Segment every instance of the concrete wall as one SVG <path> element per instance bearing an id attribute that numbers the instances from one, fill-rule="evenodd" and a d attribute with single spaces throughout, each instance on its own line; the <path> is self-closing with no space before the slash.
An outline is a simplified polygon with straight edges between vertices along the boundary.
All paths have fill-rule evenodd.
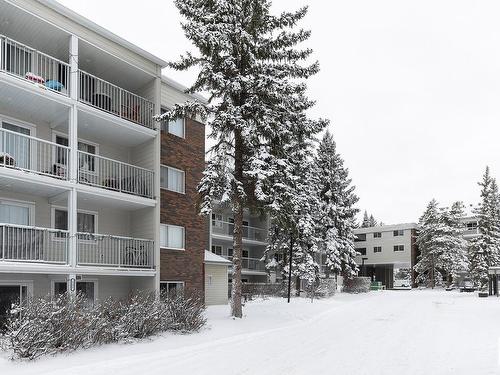
<path id="1" fill-rule="evenodd" d="M 205 264 L 205 305 L 222 305 L 228 303 L 228 274 L 226 265 L 210 264 Z"/>

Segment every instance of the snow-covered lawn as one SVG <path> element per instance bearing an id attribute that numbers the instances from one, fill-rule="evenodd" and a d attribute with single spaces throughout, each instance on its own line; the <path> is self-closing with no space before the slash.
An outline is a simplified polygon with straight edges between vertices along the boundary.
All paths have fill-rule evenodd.
<path id="1" fill-rule="evenodd" d="M 455 292 L 416 290 L 374 292 L 364 295 L 338 295 L 328 300 L 316 301 L 312 304 L 307 299 L 296 299 L 288 306 L 284 300 L 276 299 L 248 303 L 245 307 L 245 319 L 233 320 L 228 317 L 228 306 L 210 307 L 207 312 L 209 327 L 198 334 L 182 336 L 169 334 L 152 340 L 128 345 L 111 345 L 61 356 L 42 359 L 32 363 L 16 363 L 0 357 L 0 374 L 90 374 L 95 375 L 170 374 L 174 375 L 191 374 L 259 374 L 344 374 L 348 375 L 435 374 L 499 374 L 500 332 L 500 299 L 492 297 L 479 299 L 476 294 L 462 294 Z"/>

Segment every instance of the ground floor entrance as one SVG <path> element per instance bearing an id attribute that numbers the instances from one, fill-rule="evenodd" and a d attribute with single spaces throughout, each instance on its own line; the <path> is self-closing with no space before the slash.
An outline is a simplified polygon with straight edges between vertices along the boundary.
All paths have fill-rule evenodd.
<path id="1" fill-rule="evenodd" d="M 360 276 L 370 277 L 373 282 L 381 282 L 386 289 L 411 289 L 412 281 L 411 269 L 409 264 L 366 264 L 361 267 Z"/>
<path id="2" fill-rule="evenodd" d="M 0 333 L 5 328 L 5 324 L 8 318 L 11 309 L 13 305 L 26 300 L 28 292 L 27 285 L 11 283 L 12 284 L 2 283 L 0 286 Z"/>

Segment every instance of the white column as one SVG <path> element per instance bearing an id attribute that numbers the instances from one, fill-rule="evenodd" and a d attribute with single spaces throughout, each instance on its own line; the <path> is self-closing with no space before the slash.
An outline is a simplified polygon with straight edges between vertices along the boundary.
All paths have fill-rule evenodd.
<path id="1" fill-rule="evenodd" d="M 159 123 L 157 123 L 155 127 L 157 130 L 157 135 L 155 139 L 153 161 L 154 159 L 154 167 L 153 169 L 155 174 L 154 183 L 154 188 L 156 200 L 156 205 L 154 211 L 154 258 L 156 273 L 154 284 L 155 291 L 159 296 L 160 286 L 160 211 L 161 207 L 160 174 L 161 152 L 161 133 Z M 161 114 L 161 68 L 157 67 L 157 76 L 154 83 L 155 87 L 155 114 Z"/>
<path id="2" fill-rule="evenodd" d="M 78 39 L 75 35 L 71 35 L 69 45 L 69 53 L 70 75 L 70 90 L 69 95 L 71 99 L 78 100 Z"/>

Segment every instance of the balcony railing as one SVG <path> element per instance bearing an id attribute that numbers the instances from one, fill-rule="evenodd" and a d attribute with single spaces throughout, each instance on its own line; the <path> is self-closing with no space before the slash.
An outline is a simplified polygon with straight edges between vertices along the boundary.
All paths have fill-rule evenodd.
<path id="1" fill-rule="evenodd" d="M 266 272 L 265 262 L 258 258 L 256 258 L 242 257 L 242 269 L 256 271 Z M 231 256 L 222 256 L 225 258 L 231 261 L 232 261 L 233 257 Z"/>
<path id="2" fill-rule="evenodd" d="M 141 125 L 151 129 L 154 128 L 154 118 L 155 108 L 154 103 L 144 98 L 123 89 L 86 72 L 79 70 L 79 101 L 113 114 L 119 117 Z"/>
<path id="3" fill-rule="evenodd" d="M 150 170 L 89 153 L 78 151 L 78 174 L 79 182 L 81 183 L 121 192 L 149 198 L 153 198 L 154 190 L 154 172 Z"/>
<path id="4" fill-rule="evenodd" d="M 479 230 L 476 226 L 476 228 L 464 228 L 463 232 L 461 233 L 464 235 L 475 235 L 479 234 Z"/>
<path id="5" fill-rule="evenodd" d="M 67 231 L 8 224 L 0 224 L 0 256 L 2 261 L 31 262 L 49 263 L 66 264 L 68 259 L 68 233 Z"/>
<path id="6" fill-rule="evenodd" d="M 0 70 L 24 79 L 40 86 L 44 88 L 67 96 L 69 92 L 69 82 L 70 66 L 66 63 L 7 37 L 0 35 Z"/>
<path id="7" fill-rule="evenodd" d="M 69 148 L 58 144 L 15 132 L 4 129 L 0 129 L 0 167 L 7 167 L 27 171 L 60 179 L 68 179 L 65 166 L 69 158 Z"/>
<path id="8" fill-rule="evenodd" d="M 267 238 L 267 230 L 260 228 L 253 227 L 249 226 L 243 226 L 243 231 L 242 235 L 244 239 L 256 241 L 265 242 Z M 233 236 L 234 229 L 234 225 L 233 223 L 217 220 L 212 220 L 212 232 L 215 234 L 227 235 L 228 236 Z"/>
<path id="9" fill-rule="evenodd" d="M 78 265 L 94 266 L 108 266 L 122 268 L 130 268 L 153 269 L 154 265 L 153 255 L 154 251 L 154 242 L 150 240 L 108 235 L 85 233 L 77 233 L 77 261 Z"/>

